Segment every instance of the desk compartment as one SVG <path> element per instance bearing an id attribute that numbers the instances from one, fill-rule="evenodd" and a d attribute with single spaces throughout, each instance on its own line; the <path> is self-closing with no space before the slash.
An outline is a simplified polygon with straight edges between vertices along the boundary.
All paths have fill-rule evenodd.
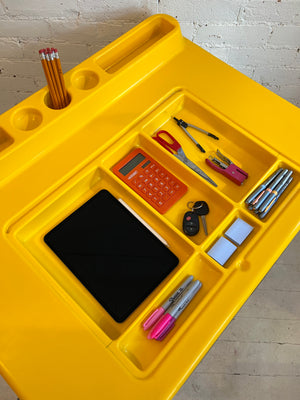
<path id="1" fill-rule="evenodd" d="M 151 136 L 159 130 L 167 130 L 180 143 L 187 157 L 203 170 L 211 179 L 217 183 L 218 187 L 214 189 L 222 193 L 235 202 L 239 202 L 256 183 L 272 166 L 276 161 L 277 154 L 266 146 L 259 143 L 251 137 L 251 134 L 206 103 L 185 90 L 180 90 L 159 107 L 159 108 L 144 121 L 143 132 Z M 204 160 L 210 156 L 216 156 L 217 149 L 239 167 L 248 173 L 248 177 L 240 187 L 208 166 Z M 217 136 L 220 140 L 216 140 L 192 128 L 188 128 L 189 132 L 201 145 L 205 149 L 206 153 L 201 152 L 177 124 L 173 117 L 184 120 L 184 121 L 207 131 Z M 207 182 L 200 178 L 201 181 Z"/>
<path id="2" fill-rule="evenodd" d="M 238 131 L 231 123 L 226 125 L 226 118 L 219 120 L 215 114 L 191 95 L 180 91 L 164 102 L 153 112 L 139 122 L 99 154 L 80 171 L 22 218 L 11 232 L 15 238 L 15 245 L 32 260 L 31 267 L 46 276 L 50 284 L 63 294 L 77 311 L 81 319 L 89 324 L 94 331 L 126 365 L 133 374 L 145 376 L 151 372 L 168 353 L 174 344 L 188 328 L 195 318 L 201 317 L 201 312 L 207 303 L 213 301 L 214 295 L 232 272 L 238 270 L 243 255 L 264 232 L 265 226 L 244 208 L 243 200 L 254 189 L 257 182 L 262 180 L 279 165 L 289 167 L 290 164 L 250 138 L 247 133 Z M 122 324 L 116 323 L 55 255 L 51 253 L 43 241 L 45 234 L 102 188 L 107 188 L 116 198 L 121 198 L 166 240 L 172 250 L 180 260 L 179 265 L 144 301 Z M 112 172 L 112 168 L 135 147 L 140 147 L 188 186 L 188 192 L 163 215 L 160 214 Z M 248 165 L 254 165 L 254 170 L 249 171 L 249 179 L 240 187 L 220 176 L 206 166 L 203 159 L 206 155 L 199 152 L 172 119 L 173 114 L 211 131 L 220 137 L 220 143 L 225 143 L 239 159 L 243 159 L 248 163 L 240 166 L 248 171 Z M 163 302 L 181 281 L 190 273 L 204 284 L 193 301 L 177 321 L 175 327 L 163 342 L 148 340 L 142 328 L 142 323 L 150 312 Z M 224 268 L 208 256 L 207 251 L 238 216 L 255 227 L 251 236 L 232 257 Z M 159 129 L 169 130 L 182 144 L 186 154 L 219 184 L 216 188 L 199 176 L 157 143 L 150 137 Z M 202 225 L 199 234 L 193 237 L 184 236 L 182 229 L 182 219 L 188 203 L 203 199 L 209 204 L 210 212 L 207 217 L 208 236 L 205 236 Z M 201 135 L 201 142 L 208 152 L 213 140 Z M 199 115 L 203 115 L 200 122 L 194 121 Z M 292 191 L 299 179 L 298 171 Z M 213 127 L 221 125 L 222 129 L 218 130 Z M 219 146 L 226 155 L 231 156 Z M 227 128 L 227 137 L 223 134 Z M 249 268 L 242 267 L 244 272 Z"/>
<path id="3" fill-rule="evenodd" d="M 88 317 L 93 330 L 108 343 L 123 334 L 142 312 L 142 311 L 162 289 L 182 268 L 194 252 L 193 247 L 179 234 L 173 231 L 171 224 L 162 223 L 160 216 L 152 213 L 143 203 L 136 204 L 135 199 L 115 180 L 104 170 L 99 165 L 99 159 L 94 161 L 93 165 L 89 165 L 80 175 L 67 182 L 58 190 L 54 192 L 15 225 L 8 232 L 15 238 L 18 249 L 31 259 L 31 267 L 39 274 L 45 276 L 51 285 L 70 300 L 75 308 L 80 308 L 83 312 L 79 312 L 84 321 Z M 104 309 L 64 264 L 49 248 L 44 241 L 44 236 L 52 229 L 94 195 L 102 189 L 107 189 L 116 199 L 121 199 L 139 215 L 153 229 L 165 240 L 170 249 L 179 258 L 179 264 L 163 281 L 136 309 L 123 323 L 117 323 Z"/>
<path id="4" fill-rule="evenodd" d="M 145 375 L 150 373 L 163 359 L 188 328 L 195 319 L 201 317 L 201 313 L 209 302 L 213 300 L 213 296 L 218 290 L 228 275 L 227 271 L 221 269 L 214 265 L 204 256 L 196 254 L 184 265 L 174 279 L 162 289 L 151 304 L 130 328 L 114 343 L 110 347 L 111 350 L 121 356 L 126 365 L 137 375 Z M 147 338 L 149 331 L 143 331 L 142 324 L 147 317 L 168 298 L 174 290 L 188 275 L 192 275 L 202 282 L 202 287 L 185 310 L 179 317 L 175 324 L 175 326 L 165 339 L 161 342 L 153 340 Z"/>

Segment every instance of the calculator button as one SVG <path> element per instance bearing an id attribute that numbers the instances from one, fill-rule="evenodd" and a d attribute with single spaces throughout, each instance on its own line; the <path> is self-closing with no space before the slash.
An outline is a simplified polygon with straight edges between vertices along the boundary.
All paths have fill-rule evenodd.
<path id="1" fill-rule="evenodd" d="M 157 183 L 161 180 L 156 176 L 153 180 Z"/>
<path id="2" fill-rule="evenodd" d="M 180 189 L 180 185 L 178 184 L 177 183 L 174 187 L 175 190 L 179 190 Z"/>
<path id="3" fill-rule="evenodd" d="M 157 168 L 153 171 L 157 174 L 159 174 L 160 170 L 161 169 Z"/>
<path id="4" fill-rule="evenodd" d="M 145 186 L 142 190 L 143 193 L 146 194 L 148 193 L 148 191 L 146 187 Z"/>
<path id="5" fill-rule="evenodd" d="M 157 203 L 158 206 L 161 206 L 165 203 L 161 200 L 159 200 Z"/>
<path id="6" fill-rule="evenodd" d="M 144 174 L 149 174 L 151 172 L 149 168 L 148 168 L 147 169 L 146 168 L 144 172 L 146 173 Z"/>
<path id="7" fill-rule="evenodd" d="M 152 199 L 156 204 L 159 200 L 159 199 L 155 194 Z"/>
<path id="8" fill-rule="evenodd" d="M 143 183 L 139 183 L 137 186 L 138 189 L 142 190 L 143 186 L 144 187 Z"/>
<path id="9" fill-rule="evenodd" d="M 154 187 L 154 183 L 150 181 L 148 184 L 148 187 L 152 189 Z"/>
<path id="10" fill-rule="evenodd" d="M 153 191 L 157 193 L 160 189 L 156 186 L 154 186 L 153 189 Z"/>
<path id="11" fill-rule="evenodd" d="M 153 169 L 157 167 L 155 163 L 153 163 L 148 167 L 151 169 Z"/>
<path id="12" fill-rule="evenodd" d="M 162 181 L 161 181 L 158 183 L 161 188 L 165 186 L 164 182 Z"/>
<path id="13" fill-rule="evenodd" d="M 173 186 L 177 183 L 173 180 L 174 179 L 170 180 L 169 184 L 172 186 Z"/>
<path id="14" fill-rule="evenodd" d="M 165 176 L 165 179 L 164 177 L 165 182 L 169 183 L 170 179 L 170 177 L 169 176 Z"/>
<path id="15" fill-rule="evenodd" d="M 167 194 L 169 193 L 164 193 L 164 195 L 162 197 L 165 201 L 169 199 L 171 197 Z"/>
<path id="16" fill-rule="evenodd" d="M 164 194 L 164 192 L 163 191 L 159 191 L 157 194 L 160 196 L 163 196 Z"/>
<path id="17" fill-rule="evenodd" d="M 174 195 L 175 191 L 174 189 L 170 189 L 172 190 L 168 190 L 170 191 L 168 192 L 170 196 Z"/>
<path id="18" fill-rule="evenodd" d="M 168 192 L 170 188 L 170 186 L 166 185 L 165 185 L 163 189 L 164 191 Z"/>
<path id="19" fill-rule="evenodd" d="M 140 179 L 140 180 L 144 178 L 145 176 L 143 174 L 139 174 L 141 175 L 138 175 L 138 179 Z"/>
<path id="20" fill-rule="evenodd" d="M 160 172 L 159 176 L 162 178 L 163 178 L 167 175 L 163 172 L 164 171 Z"/>
<path id="21" fill-rule="evenodd" d="M 137 185 L 138 181 L 137 179 L 133 179 L 132 183 L 135 185 Z"/>
<path id="22" fill-rule="evenodd" d="M 148 191 L 147 197 L 152 198 L 154 194 L 152 193 L 154 192 Z"/>
<path id="23" fill-rule="evenodd" d="M 146 184 L 151 180 L 149 178 L 145 178 L 143 181 L 144 184 Z"/>

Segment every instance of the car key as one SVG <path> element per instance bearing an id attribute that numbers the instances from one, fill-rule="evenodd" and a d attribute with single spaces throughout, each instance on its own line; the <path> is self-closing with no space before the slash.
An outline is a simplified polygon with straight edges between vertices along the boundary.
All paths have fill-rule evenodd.
<path id="1" fill-rule="evenodd" d="M 192 209 L 194 213 L 201 217 L 202 222 L 205 234 L 206 235 L 208 235 L 206 220 L 205 216 L 209 213 L 209 209 L 208 204 L 204 201 L 198 201 L 196 202 L 195 202 Z"/>
<path id="2" fill-rule="evenodd" d="M 185 234 L 189 236 L 193 236 L 197 234 L 198 233 L 200 228 L 199 223 L 199 219 L 197 214 L 196 214 L 192 211 L 188 211 L 184 214 L 183 221 L 183 230 Z"/>

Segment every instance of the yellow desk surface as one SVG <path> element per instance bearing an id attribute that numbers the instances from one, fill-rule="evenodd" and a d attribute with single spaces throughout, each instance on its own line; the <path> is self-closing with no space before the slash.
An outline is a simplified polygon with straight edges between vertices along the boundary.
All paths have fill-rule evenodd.
<path id="1" fill-rule="evenodd" d="M 63 110 L 53 110 L 46 87 L 0 116 L 0 271 L 0 372 L 22 400 L 128 399 L 169 399 L 177 391 L 298 231 L 300 203 L 299 188 L 299 143 L 300 110 L 217 59 L 182 36 L 177 21 L 167 15 L 157 15 L 149 18 L 126 34 L 67 73 L 65 77 L 72 103 Z M 179 265 L 124 323 L 116 323 L 44 244 L 43 235 L 102 188 L 106 188 L 123 199 L 165 238 L 180 260 Z M 166 214 L 161 215 L 112 173 L 111 168 L 133 148 L 141 147 L 188 185 L 189 191 Z M 164 341 L 149 341 L 141 326 L 148 314 L 162 303 L 189 273 L 203 282 L 203 286 Z M 174 115 L 216 134 L 220 139 L 218 143 L 201 134 L 196 137 L 209 154 L 218 148 L 250 175 L 241 188 L 209 168 L 204 162 L 205 158 L 172 120 Z M 267 217 L 261 221 L 245 207 L 244 199 L 274 171 L 280 166 L 294 170 L 294 180 Z M 223 268 L 206 253 L 238 216 L 255 228 Z M 159 129 L 165 129 L 171 132 L 183 146 L 184 150 L 219 186 L 215 189 L 150 138 Z M 205 236 L 202 230 L 196 237 L 187 237 L 182 233 L 181 224 L 187 201 L 205 199 L 211 207 L 207 219 L 209 235 Z"/>

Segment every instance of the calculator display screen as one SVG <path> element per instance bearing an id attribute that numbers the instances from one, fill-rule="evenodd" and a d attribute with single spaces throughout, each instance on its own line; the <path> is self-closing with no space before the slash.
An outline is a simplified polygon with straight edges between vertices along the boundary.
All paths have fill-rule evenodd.
<path id="1" fill-rule="evenodd" d="M 139 153 L 133 158 L 118 171 L 121 173 L 124 177 L 145 159 L 145 156 L 140 153 Z"/>

